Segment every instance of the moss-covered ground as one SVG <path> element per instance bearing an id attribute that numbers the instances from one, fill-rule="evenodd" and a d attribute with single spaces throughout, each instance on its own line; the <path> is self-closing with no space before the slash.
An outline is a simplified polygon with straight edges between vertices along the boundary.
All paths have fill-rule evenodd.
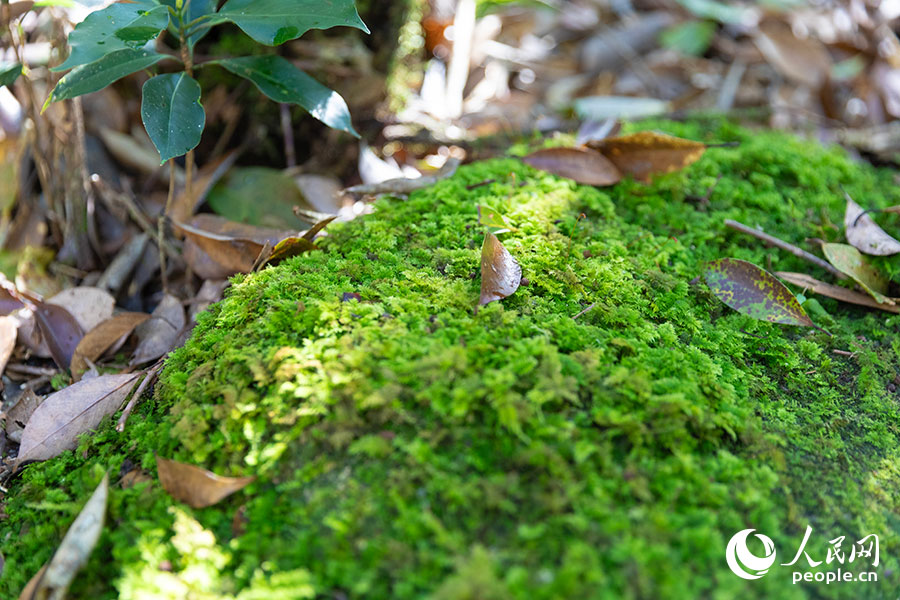
<path id="1" fill-rule="evenodd" d="M 76 598 L 173 598 L 578 599 L 897 598 L 900 550 L 900 317 L 818 298 L 804 304 L 814 320 L 834 334 L 755 321 L 725 307 L 695 280 L 706 260 L 735 256 L 768 268 L 828 275 L 792 256 L 725 229 L 729 217 L 799 244 L 806 237 L 841 240 L 842 186 L 866 207 L 900 204 L 892 173 L 854 164 L 841 152 L 771 132 L 751 132 L 713 118 L 689 124 L 645 123 L 638 125 L 705 141 L 740 141 L 740 147 L 709 150 L 699 163 L 647 185 L 627 181 L 605 190 L 580 186 L 505 158 L 462 167 L 455 176 L 407 199 L 380 199 L 375 214 L 331 229 L 322 250 L 236 280 L 227 298 L 203 315 L 189 343 L 169 358 L 154 399 L 145 401 L 120 436 L 110 422 L 73 452 L 31 467 L 11 483 L 0 528 L 4 564 L 0 596 L 11 599 L 47 559 L 100 478 L 142 467 L 151 480 L 112 490 L 105 534 L 71 595 Z M 879 583 L 791 584 L 790 567 L 775 566 L 761 579 L 746 582 L 729 572 L 724 558 L 727 541 L 738 530 L 752 527 L 774 539 L 780 564 L 793 558 L 808 523 L 814 528 L 806 552 L 824 561 L 829 540 L 845 535 L 844 550 L 870 532 L 880 535 Z M 505 212 L 517 230 L 500 237 L 529 280 L 513 296 L 477 310 L 481 233 L 475 209 L 479 202 Z M 232 475 L 258 475 L 254 484 L 211 508 L 194 510 L 170 500 L 156 480 L 154 453 Z M 823 565 L 813 571 L 862 568 L 855 563 Z M 900 261 L 877 261 L 896 278 Z"/>

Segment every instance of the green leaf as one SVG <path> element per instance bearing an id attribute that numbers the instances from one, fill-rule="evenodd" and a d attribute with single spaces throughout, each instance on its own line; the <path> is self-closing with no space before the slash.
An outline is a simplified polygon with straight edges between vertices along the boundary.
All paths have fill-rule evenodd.
<path id="1" fill-rule="evenodd" d="M 13 84 L 22 72 L 22 63 L 0 63 L 0 87 L 5 86 L 9 86 Z"/>
<path id="2" fill-rule="evenodd" d="M 57 101 L 72 98 L 100 90 L 121 78 L 153 65 L 169 56 L 150 51 L 135 49 L 125 49 L 109 54 L 94 62 L 77 67 L 63 77 L 56 85 L 51 93 L 49 101 Z"/>
<path id="3" fill-rule="evenodd" d="M 667 30 L 660 35 L 660 40 L 664 47 L 675 49 L 688 56 L 699 56 L 704 54 L 708 48 L 716 32 L 716 24 L 709 21 L 689 21 Z"/>
<path id="4" fill-rule="evenodd" d="M 215 213 L 232 221 L 261 226 L 284 229 L 296 229 L 298 225 L 298 218 L 293 212 L 293 206 L 304 204 L 304 198 L 292 177 L 279 170 L 263 167 L 232 168 L 226 176 L 209 191 L 206 200 L 210 207 Z"/>
<path id="5" fill-rule="evenodd" d="M 506 218 L 498 211 L 487 206 L 483 205 L 478 205 L 479 224 L 492 228 L 494 235 L 515 230 L 508 222 Z"/>
<path id="6" fill-rule="evenodd" d="M 195 79 L 183 73 L 157 75 L 146 82 L 143 88 L 141 114 L 146 131 L 160 154 L 162 164 L 171 158 L 185 154 L 199 143 L 205 122 L 205 112 L 200 102 L 201 88 Z"/>
<path id="7" fill-rule="evenodd" d="M 268 45 L 278 45 L 301 36 L 310 29 L 325 29 L 336 26 L 346 26 L 358 28 L 369 34 L 369 30 L 359 17 L 353 0 L 229 0 L 218 13 L 220 18 L 234 23 L 248 35 L 258 42 Z"/>
<path id="8" fill-rule="evenodd" d="M 708 263 L 703 275 L 712 293 L 725 304 L 737 311 L 755 319 L 777 323 L 802 326 L 816 327 L 789 289 L 774 276 L 763 269 L 749 262 L 731 258 L 725 258 Z"/>
<path id="9" fill-rule="evenodd" d="M 185 19 L 185 23 L 189 23 L 200 17 L 214 14 L 216 11 L 218 0 L 191 0 L 190 4 L 188 8 L 188 13 Z M 189 37 L 188 41 L 191 46 L 195 44 L 210 31 L 210 27 L 205 27 Z M 161 0 L 161 4 L 174 8 L 176 7 L 176 0 Z M 217 21 L 209 20 L 203 22 L 209 25 L 215 24 Z M 220 20 L 217 22 L 224 22 Z"/>
<path id="10" fill-rule="evenodd" d="M 136 49 L 141 47 L 167 27 L 169 20 L 168 9 L 149 0 L 134 0 L 128 3 L 115 3 L 104 9 L 93 12 L 77 25 L 70 35 L 68 40 L 71 50 L 69 58 L 51 71 L 59 71 L 94 62 L 111 53 L 125 49 Z"/>
<path id="11" fill-rule="evenodd" d="M 822 245 L 823 252 L 828 261 L 836 268 L 853 279 L 870 295 L 879 303 L 894 305 L 894 301 L 886 296 L 888 289 L 888 281 L 875 267 L 871 265 L 857 249 L 850 245 L 834 243 L 827 243 Z"/>
<path id="12" fill-rule="evenodd" d="M 298 104 L 306 110 L 314 117 L 332 128 L 347 132 L 354 136 L 359 137 L 352 125 L 349 109 L 341 96 L 298 69 L 285 59 L 278 56 L 269 55 L 236 58 L 211 61 L 222 66 L 233 73 L 252 81 L 261 92 L 276 102 Z"/>

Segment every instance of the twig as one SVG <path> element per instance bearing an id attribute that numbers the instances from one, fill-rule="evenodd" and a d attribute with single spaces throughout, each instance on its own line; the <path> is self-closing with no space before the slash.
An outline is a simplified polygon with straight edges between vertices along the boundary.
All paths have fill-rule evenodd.
<path id="1" fill-rule="evenodd" d="M 573 320 L 583 315 L 592 309 L 596 304 L 596 302 L 594 302 L 572 317 L 574 319 Z"/>
<path id="2" fill-rule="evenodd" d="M 124 431 L 126 422 L 142 394 L 156 376 L 163 363 L 162 358 L 149 369 L 145 377 L 135 391 L 119 419 L 116 426 L 116 431 L 120 433 Z"/>
<path id="3" fill-rule="evenodd" d="M 164 247 L 165 229 L 165 223 L 167 218 L 170 214 L 174 198 L 175 180 L 175 164 L 174 159 L 169 159 L 170 165 L 170 174 L 168 194 L 163 214 L 159 216 L 157 234 L 160 270 L 163 291 L 168 294 L 168 279 L 166 271 L 166 267 Z"/>
<path id="4" fill-rule="evenodd" d="M 857 354 L 856 352 L 845 351 L 843 350 L 836 349 L 832 350 L 833 354 L 842 356 L 846 356 L 851 358 L 855 358 Z"/>
<path id="5" fill-rule="evenodd" d="M 727 218 L 724 222 L 727 226 L 741 232 L 757 238 L 772 246 L 782 249 L 819 267 L 827 271 L 839 279 L 846 279 L 848 277 L 827 262 L 805 251 L 800 248 L 768 234 L 762 232 Z"/>

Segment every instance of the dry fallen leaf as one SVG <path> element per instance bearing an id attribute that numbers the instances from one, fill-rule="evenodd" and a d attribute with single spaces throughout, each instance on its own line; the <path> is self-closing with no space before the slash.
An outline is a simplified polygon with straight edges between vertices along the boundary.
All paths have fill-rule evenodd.
<path id="1" fill-rule="evenodd" d="M 151 318 L 137 327 L 135 333 L 139 341 L 130 362 L 132 366 L 158 359 L 172 350 L 180 332 L 184 328 L 186 321 L 184 308 L 179 299 L 167 293 L 151 315 Z"/>
<path id="2" fill-rule="evenodd" d="M 106 320 L 95 327 L 86 334 L 79 343 L 75 350 L 71 364 L 71 371 L 76 380 L 80 378 L 80 374 L 88 368 L 88 361 L 94 362 L 119 340 L 128 335 L 139 325 L 152 317 L 147 313 L 123 312 Z"/>
<path id="3" fill-rule="evenodd" d="M 117 410 L 128 395 L 139 374 L 119 374 L 115 375 L 104 375 L 75 383 L 47 397 L 34 412 L 26 424 L 16 463 L 16 469 L 28 462 L 46 460 L 76 447 L 78 436 L 97 427 L 103 419 Z"/>
<path id="4" fill-rule="evenodd" d="M 20 395 L 13 406 L 8 411 L 6 417 L 6 430 L 8 438 L 17 443 L 21 442 L 24 427 L 31 416 L 43 400 L 43 399 L 34 392 L 32 388 L 25 388 Z"/>
<path id="5" fill-rule="evenodd" d="M 162 458 L 157 456 L 156 460 L 160 482 L 163 488 L 175 499 L 185 503 L 194 508 L 201 508 L 214 505 L 227 496 L 243 488 L 256 479 L 255 476 L 233 478 L 219 476 L 209 471 L 196 466 Z"/>
<path id="6" fill-rule="evenodd" d="M 48 565 L 46 563 L 27 583 L 20 593 L 19 600 L 37 600 L 35 594 L 38 585 L 46 570 Z"/>
<path id="7" fill-rule="evenodd" d="M 865 254 L 883 256 L 900 253 L 900 242 L 888 234 L 879 226 L 873 220 L 849 195 L 845 193 L 847 203 L 844 222 L 845 226 L 845 234 L 849 243 Z"/>
<path id="8" fill-rule="evenodd" d="M 64 307 L 75 319 L 84 332 L 88 332 L 113 315 L 115 300 L 107 291 L 96 287 L 81 286 L 64 290 L 47 300 L 46 303 Z"/>
<path id="9" fill-rule="evenodd" d="M 753 38 L 757 47 L 771 66 L 784 76 L 796 82 L 815 88 L 821 85 L 830 72 L 832 63 L 829 53 L 823 44 L 813 37 L 798 38 L 787 24 L 771 20 L 765 22 L 758 27 Z"/>
<path id="10" fill-rule="evenodd" d="M 870 296 L 856 291 L 826 283 L 802 273 L 784 272 L 779 272 L 774 273 L 781 279 L 809 291 L 844 302 L 855 304 L 894 313 L 900 313 L 900 306 L 887 304 L 880 304 Z"/>
<path id="11" fill-rule="evenodd" d="M 18 322 L 15 318 L 8 316 L 0 316 L 0 375 L 2 375 L 8 361 L 15 347 L 17 336 Z"/>
<path id="12" fill-rule="evenodd" d="M 485 305 L 491 302 L 505 298 L 513 294 L 519 287 L 522 276 L 522 271 L 520 266 L 501 243 L 496 236 L 491 233 L 487 232 L 484 238 L 481 261 L 481 292 L 479 305 Z"/>
<path id="13" fill-rule="evenodd" d="M 238 272 L 249 273 L 266 247 L 272 248 L 279 242 L 289 237 L 296 236 L 297 232 L 260 227 L 229 221 L 215 215 L 199 214 L 192 218 L 188 224 L 175 222 L 175 226 L 185 234 L 185 259 L 191 267 L 205 278 L 220 279 Z M 222 268 L 219 270 L 210 269 L 201 262 L 204 255 Z"/>
<path id="14" fill-rule="evenodd" d="M 640 181 L 646 182 L 654 175 L 667 173 L 679 170 L 699 160 L 707 148 L 707 144 L 652 131 L 643 131 L 628 135 L 591 142 L 590 147 L 601 153 L 615 165 L 622 174 L 629 175 Z"/>
<path id="15" fill-rule="evenodd" d="M 569 178 L 579 183 L 587 185 L 603 186 L 612 185 L 620 181 L 622 177 L 620 170 L 609 160 L 600 153 L 590 149 L 557 147 L 539 150 L 520 159 L 534 168 L 541 170 L 563 177 Z"/>
<path id="16" fill-rule="evenodd" d="M 725 304 L 733 309 L 754 319 L 783 324 L 816 327 L 792 293 L 775 277 L 763 269 L 747 261 L 729 258 L 709 262 L 703 274 L 704 278 L 712 293 Z"/>
<path id="17" fill-rule="evenodd" d="M 79 323 L 69 311 L 61 306 L 47 303 L 35 304 L 34 317 L 44 341 L 54 361 L 62 369 L 68 369 L 76 347 L 83 337 L 84 333 Z"/>
<path id="18" fill-rule="evenodd" d="M 828 261 L 837 269 L 850 277 L 879 303 L 895 304 L 894 300 L 886 296 L 889 282 L 875 267 L 871 265 L 857 249 L 845 244 L 827 243 L 822 245 L 822 251 Z"/>
<path id="19" fill-rule="evenodd" d="M 108 476 L 104 475 L 103 479 L 70 527 L 39 580 L 32 597 L 36 600 L 63 600 L 70 585 L 78 571 L 86 564 L 103 530 L 108 496 Z"/>

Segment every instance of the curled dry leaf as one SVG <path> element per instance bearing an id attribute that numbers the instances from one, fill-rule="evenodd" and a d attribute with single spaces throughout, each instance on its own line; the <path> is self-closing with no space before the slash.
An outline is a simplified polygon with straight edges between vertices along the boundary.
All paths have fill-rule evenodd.
<path id="1" fill-rule="evenodd" d="M 104 375 L 75 383 L 47 397 L 33 413 L 26 424 L 16 462 L 16 468 L 33 461 L 47 460 L 76 447 L 78 436 L 97 427 L 105 417 L 115 412 L 128 395 L 137 379 L 138 374 L 120 374 L 116 375 Z"/>
<path id="2" fill-rule="evenodd" d="M 62 369 L 68 369 L 77 346 L 85 333 L 78 322 L 67 309 L 57 305 L 48 303 L 39 303 L 35 305 L 34 316 L 40 332 L 54 361 Z"/>
<path id="3" fill-rule="evenodd" d="M 128 335 L 139 325 L 149 319 L 151 315 L 145 313 L 129 312 L 123 312 L 106 320 L 95 327 L 86 334 L 79 343 L 75 350 L 70 368 L 73 375 L 77 380 L 88 367 L 88 361 L 94 362 L 119 340 Z"/>
<path id="4" fill-rule="evenodd" d="M 14 349 L 17 337 L 18 322 L 15 318 L 8 316 L 2 316 L 0 319 L 0 375 L 2 375 L 8 361 Z"/>
<path id="5" fill-rule="evenodd" d="M 78 571 L 86 564 L 103 530 L 108 496 L 108 476 L 104 475 L 103 479 L 70 527 L 39 580 L 32 597 L 36 599 L 59 600 L 65 598 L 66 592 Z"/>
<path id="6" fill-rule="evenodd" d="M 786 272 L 776 272 L 777 276 L 783 280 L 809 291 L 844 302 L 850 303 L 900 314 L 900 305 L 880 304 L 870 296 L 856 291 L 826 283 L 802 273 Z"/>
<path id="7" fill-rule="evenodd" d="M 522 161 L 534 168 L 560 176 L 572 179 L 577 182 L 585 185 L 606 186 L 615 184 L 622 179 L 622 174 L 615 164 L 598 152 L 584 148 L 569 148 L 559 147 L 539 150 L 523 157 Z"/>
<path id="8" fill-rule="evenodd" d="M 726 258 L 710 262 L 703 273 L 704 278 L 712 293 L 720 300 L 733 309 L 754 319 L 783 324 L 816 327 L 792 293 L 773 275 L 752 263 L 740 259 Z"/>
<path id="9" fill-rule="evenodd" d="M 479 305 L 485 305 L 491 302 L 505 298 L 513 294 L 519 287 L 522 276 L 522 271 L 519 264 L 506 249 L 494 234 L 487 232 L 483 243 L 481 262 L 481 292 Z"/>
<path id="10" fill-rule="evenodd" d="M 653 131 L 644 131 L 618 137 L 608 138 L 590 143 L 590 147 L 600 152 L 616 166 L 621 173 L 632 176 L 637 180 L 646 182 L 654 175 L 667 173 L 679 170 L 699 160 L 707 148 L 706 144 Z"/>
<path id="11" fill-rule="evenodd" d="M 46 563 L 26 584 L 19 596 L 19 600 L 36 600 L 35 591 L 48 566 Z"/>
<path id="12" fill-rule="evenodd" d="M 854 280 L 879 303 L 894 304 L 894 300 L 886 296 L 888 288 L 888 281 L 875 267 L 871 265 L 857 249 L 850 245 L 833 243 L 822 244 L 822 251 L 826 258 L 834 267 Z"/>
<path id="13" fill-rule="evenodd" d="M 192 218 L 189 223 L 173 223 L 185 234 L 185 259 L 197 273 L 206 273 L 197 269 L 204 255 L 222 268 L 220 272 L 204 274 L 207 278 L 221 278 L 238 272 L 249 273 L 267 245 L 272 248 L 281 240 L 296 235 L 296 232 L 259 227 L 230 221 L 214 215 L 200 214 Z"/>
<path id="14" fill-rule="evenodd" d="M 83 330 L 87 332 L 93 329 L 99 324 L 112 316 L 115 303 L 115 299 L 106 291 L 96 287 L 82 286 L 64 290 L 47 300 L 46 303 L 63 307 L 73 316 Z"/>
<path id="15" fill-rule="evenodd" d="M 172 350 L 177 339 L 186 322 L 184 308 L 179 299 L 167 293 L 151 315 L 150 319 L 136 327 L 135 333 L 139 341 L 134 353 L 130 365 L 142 364 L 160 358 Z"/>
<path id="16" fill-rule="evenodd" d="M 157 456 L 156 460 L 160 482 L 163 488 L 175 499 L 185 503 L 194 508 L 200 508 L 212 506 L 231 494 L 245 487 L 256 479 L 255 476 L 233 478 L 219 476 L 206 469 L 172 460 L 162 458 Z"/>
<path id="17" fill-rule="evenodd" d="M 900 242 L 888 234 L 880 227 L 874 221 L 849 195 L 845 193 L 847 203 L 844 222 L 845 226 L 845 234 L 849 243 L 865 254 L 884 256 L 900 253 Z"/>
<path id="18" fill-rule="evenodd" d="M 300 236 L 293 236 L 283 239 L 275 245 L 266 261 L 267 264 L 276 264 L 284 260 L 319 248 L 313 242 L 319 232 L 338 217 L 336 216 L 330 216 L 317 222 Z"/>

